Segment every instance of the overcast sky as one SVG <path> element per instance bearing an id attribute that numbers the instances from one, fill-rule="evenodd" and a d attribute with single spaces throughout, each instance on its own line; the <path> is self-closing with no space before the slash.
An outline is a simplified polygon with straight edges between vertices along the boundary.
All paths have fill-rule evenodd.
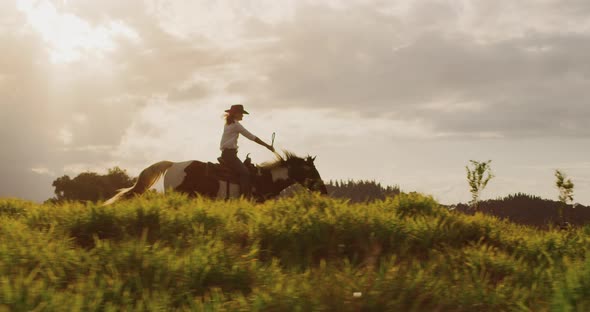
<path id="1" fill-rule="evenodd" d="M 243 103 L 249 112 L 242 124 L 266 142 L 276 132 L 275 146 L 302 155 L 317 155 L 316 166 L 324 179 L 366 179 L 432 195 L 442 203 L 467 202 L 470 198 L 465 169 L 470 160 L 490 161 L 495 176 L 481 196 L 486 199 L 522 192 L 557 200 L 554 171 L 560 168 L 575 184 L 574 201 L 590 205 L 590 2 L 586 0 L 508 0 L 288 1 L 72 0 L 0 0 L 0 197 L 17 197 L 41 201 L 53 196 L 52 180 L 64 174 L 74 176 L 87 170 L 102 173 L 115 165 L 127 169 L 132 176 L 156 161 L 213 160 L 219 155 L 219 142 L 223 126 L 222 114 L 231 104 Z M 239 157 L 249 154 L 258 163 L 272 159 L 272 153 L 242 137 Z"/>

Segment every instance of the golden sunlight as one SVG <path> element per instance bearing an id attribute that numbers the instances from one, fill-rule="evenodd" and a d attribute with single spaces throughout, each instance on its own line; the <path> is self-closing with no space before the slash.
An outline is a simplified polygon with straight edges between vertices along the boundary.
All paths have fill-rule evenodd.
<path id="1" fill-rule="evenodd" d="M 25 14 L 28 22 L 34 30 L 38 32 L 46 44 L 48 49 L 50 58 L 52 63 L 60 63 L 76 61 L 81 59 L 86 55 L 95 55 L 100 57 L 104 55 L 104 52 L 110 52 L 117 48 L 113 38 L 119 36 L 134 40 L 139 40 L 137 33 L 121 22 L 113 21 L 107 24 L 94 27 L 89 23 L 83 19 L 75 15 L 63 12 L 59 12 L 54 4 L 48 0 L 18 0 L 17 4 L 17 8 Z M 63 5 L 67 5 L 67 1 L 63 1 Z"/>

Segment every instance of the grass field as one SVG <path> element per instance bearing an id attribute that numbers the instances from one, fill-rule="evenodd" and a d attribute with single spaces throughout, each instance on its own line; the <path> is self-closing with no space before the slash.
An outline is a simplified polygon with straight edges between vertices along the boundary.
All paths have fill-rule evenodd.
<path id="1" fill-rule="evenodd" d="M 0 311 L 153 311 L 157 310 L 228 311 L 590 311 L 590 227 L 565 230 L 543 231 L 517 225 L 479 214 L 469 216 L 447 211 L 430 197 L 413 193 L 368 204 L 349 204 L 344 201 L 303 193 L 294 197 L 258 204 L 240 200 L 225 202 L 199 198 L 191 199 L 179 194 L 152 194 L 106 207 L 95 204 L 70 203 L 59 205 L 41 205 L 14 199 L 0 199 Z"/>

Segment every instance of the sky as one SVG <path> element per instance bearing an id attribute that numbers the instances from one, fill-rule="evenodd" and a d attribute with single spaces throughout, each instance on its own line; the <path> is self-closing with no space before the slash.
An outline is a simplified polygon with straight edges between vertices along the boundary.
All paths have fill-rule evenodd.
<path id="1" fill-rule="evenodd" d="M 220 155 L 219 143 L 223 127 L 223 111 L 233 104 L 242 103 L 249 112 L 241 124 L 267 143 L 275 131 L 275 147 L 303 156 L 317 156 L 315 164 L 324 180 L 369 180 L 431 195 L 442 204 L 470 201 L 465 167 L 472 160 L 490 162 L 494 177 L 482 193 L 481 199 L 496 198 L 520 192 L 557 200 L 554 172 L 558 168 L 574 182 L 574 202 L 590 204 L 590 60 L 590 2 L 585 0 L 390 0 L 328 0 L 322 1 L 290 0 L 192 1 L 138 0 L 0 0 L 0 196 L 42 201 L 53 196 L 52 180 L 64 175 L 72 177 L 86 171 L 102 173 L 117 165 L 133 176 L 156 161 L 214 160 Z M 256 164 L 275 158 L 264 148 L 241 137 L 239 157 L 249 154 Z"/>

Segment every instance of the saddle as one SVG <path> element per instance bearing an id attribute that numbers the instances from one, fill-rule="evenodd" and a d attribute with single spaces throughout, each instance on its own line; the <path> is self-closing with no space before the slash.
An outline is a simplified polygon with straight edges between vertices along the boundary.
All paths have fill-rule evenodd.
<path id="1" fill-rule="evenodd" d="M 216 163 L 208 162 L 207 166 L 208 171 L 208 175 L 213 177 L 218 180 L 227 181 L 231 183 L 239 184 L 240 182 L 239 173 L 235 172 L 229 167 L 225 163 L 222 157 L 218 157 L 217 159 L 219 163 L 217 165 Z M 243 162 L 246 166 L 251 172 L 256 170 L 255 166 L 251 163 L 251 159 L 247 156 Z"/>

